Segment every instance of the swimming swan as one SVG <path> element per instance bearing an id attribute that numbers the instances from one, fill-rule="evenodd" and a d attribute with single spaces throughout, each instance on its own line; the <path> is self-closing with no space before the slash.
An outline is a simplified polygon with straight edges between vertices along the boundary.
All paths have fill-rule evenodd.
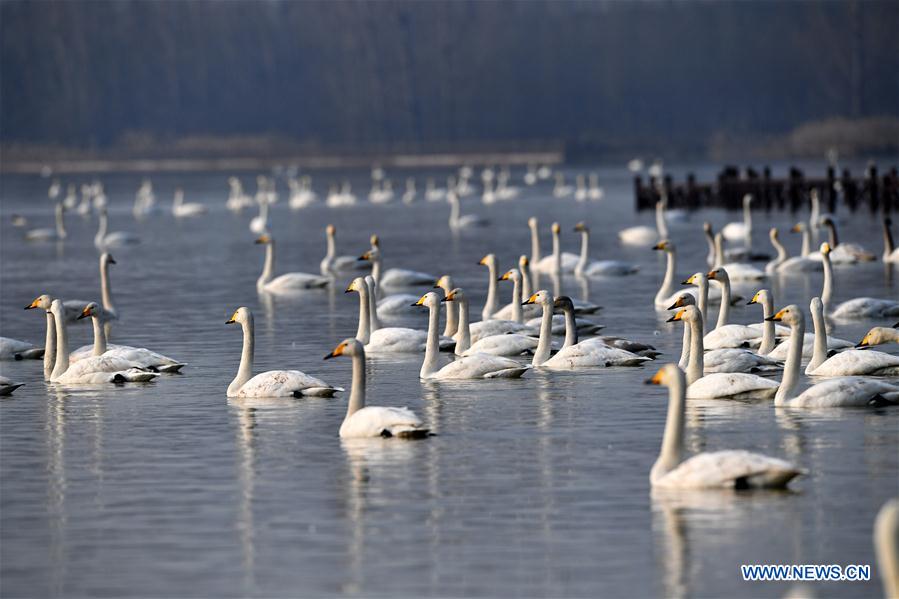
<path id="1" fill-rule="evenodd" d="M 899 332 L 896 328 L 880 327 L 872 327 L 866 334 L 856 347 L 868 347 L 890 343 L 899 343 Z"/>
<path id="2" fill-rule="evenodd" d="M 306 290 L 326 287 L 330 282 L 330 278 L 308 273 L 294 272 L 283 274 L 273 279 L 275 256 L 274 241 L 272 237 L 266 233 L 257 238 L 255 243 L 265 245 L 265 258 L 263 270 L 257 282 L 257 291 L 275 294 L 288 294 Z"/>
<path id="3" fill-rule="evenodd" d="M 684 460 L 684 419 L 686 404 L 685 397 L 686 383 L 684 373 L 673 364 L 666 364 L 646 384 L 665 385 L 669 390 L 668 412 L 660 453 L 650 472 L 650 481 L 653 487 L 672 488 L 725 488 L 736 489 L 759 488 L 783 488 L 795 477 L 803 473 L 799 468 L 786 461 L 742 450 L 728 450 L 700 453 Z"/>
<path id="4" fill-rule="evenodd" d="M 41 228 L 28 231 L 25 235 L 25 239 L 29 241 L 60 241 L 67 238 L 67 234 L 64 221 L 64 214 L 65 208 L 63 203 L 56 202 L 54 210 L 55 216 L 55 228 Z"/>
<path id="5" fill-rule="evenodd" d="M 408 352 L 415 353 L 425 351 L 427 336 L 426 332 L 415 329 L 403 327 L 389 327 L 381 328 L 378 323 L 373 328 L 371 306 L 371 289 L 363 277 L 356 277 L 346 289 L 345 293 L 357 292 L 359 296 L 359 320 L 356 339 L 365 346 L 366 351 L 371 353 L 398 352 L 404 353 Z"/>
<path id="6" fill-rule="evenodd" d="M 541 257 L 538 223 L 537 217 L 529 217 L 528 224 L 531 235 L 531 255 L 530 260 L 532 270 L 541 273 L 569 273 L 574 271 L 579 259 L 578 255 L 568 252 L 561 252 L 560 245 L 560 234 L 561 228 L 558 223 L 553 223 L 551 229 L 553 237 L 553 253 L 549 256 Z"/>
<path id="7" fill-rule="evenodd" d="M 589 261 L 588 255 L 589 249 L 589 237 L 590 231 L 588 226 L 583 222 L 579 222 L 574 226 L 574 231 L 580 233 L 581 237 L 581 251 L 580 256 L 574 271 L 576 275 L 589 277 L 596 276 L 623 276 L 633 274 L 638 271 L 638 267 L 631 264 L 619 261 L 611 260 Z"/>
<path id="8" fill-rule="evenodd" d="M 859 297 L 842 302 L 830 313 L 834 319 L 843 320 L 866 318 L 883 318 L 899 316 L 899 301 L 866 297 Z M 824 268 L 824 280 L 821 298 L 826 312 L 829 308 L 834 291 L 834 278 L 831 260 L 832 250 L 829 242 L 825 242 L 820 245 Z"/>
<path id="9" fill-rule="evenodd" d="M 480 339 L 472 346 L 469 319 L 469 303 L 461 288 L 454 288 L 441 301 L 450 306 L 458 303 L 459 319 L 457 340 L 455 354 L 465 356 L 480 353 L 502 356 L 517 356 L 533 350 L 537 347 L 538 341 L 535 337 L 523 334 L 511 333 L 489 336 Z"/>
<path id="10" fill-rule="evenodd" d="M 656 226 L 652 227 L 642 225 L 627 228 L 619 231 L 618 236 L 620 242 L 626 245 L 640 245 L 645 246 L 668 238 L 668 230 L 665 213 L 665 203 L 662 199 L 656 202 L 655 212 Z"/>
<path id="11" fill-rule="evenodd" d="M 239 307 L 225 324 L 240 323 L 243 333 L 243 345 L 239 368 L 236 376 L 227 388 L 227 397 L 296 397 L 307 396 L 330 397 L 342 389 L 332 386 L 321 380 L 297 370 L 275 370 L 263 372 L 253 376 L 253 369 L 255 340 L 253 315 L 249 308 Z"/>
<path id="12" fill-rule="evenodd" d="M 433 284 L 437 277 L 427 273 L 405 269 L 392 268 L 382 273 L 382 257 L 379 237 L 373 234 L 370 239 L 371 249 L 360 256 L 360 260 L 369 260 L 372 264 L 372 274 L 379 289 L 411 287 Z"/>
<path id="13" fill-rule="evenodd" d="M 815 297 L 811 300 L 810 310 L 813 317 L 814 337 L 814 351 L 813 356 L 805 371 L 806 375 L 827 377 L 860 375 L 875 376 L 888 376 L 899 375 L 899 357 L 879 351 L 851 349 L 838 353 L 828 359 L 826 339 L 827 335 L 825 330 L 823 306 L 819 298 Z"/>
<path id="14" fill-rule="evenodd" d="M 326 228 L 327 251 L 325 256 L 320 263 L 320 271 L 323 276 L 332 276 L 345 271 L 362 270 L 368 269 L 370 265 L 364 261 L 359 260 L 356 256 L 344 255 L 338 256 L 336 253 L 336 228 L 330 223 Z"/>
<path id="15" fill-rule="evenodd" d="M 184 190 L 178 187 L 175 191 L 172 208 L 173 215 L 177 218 L 189 217 L 202 215 L 206 213 L 207 209 L 204 204 L 196 202 L 184 203 Z"/>
<path id="16" fill-rule="evenodd" d="M 822 269 L 822 262 L 811 259 L 803 255 L 799 256 L 790 257 L 786 249 L 780 241 L 777 227 L 772 227 L 769 232 L 770 239 L 777 252 L 777 257 L 766 265 L 765 272 L 769 275 L 776 273 L 805 272 L 814 271 L 818 271 Z"/>
<path id="17" fill-rule="evenodd" d="M 353 371 L 350 395 L 346 414 L 339 430 L 339 437 L 346 438 L 394 437 L 401 438 L 423 438 L 430 434 L 428 429 L 424 427 L 420 418 L 408 408 L 373 406 L 365 406 L 366 385 L 365 362 L 365 352 L 361 343 L 357 339 L 349 338 L 340 343 L 332 352 L 326 355 L 323 359 L 329 359 L 340 356 L 350 356 L 353 361 Z"/>
<path id="18" fill-rule="evenodd" d="M 107 248 L 118 247 L 137 244 L 141 241 L 139 236 L 133 233 L 118 231 L 120 232 L 107 233 L 108 225 L 108 219 L 107 210 L 104 208 L 99 211 L 99 227 L 94 239 L 95 247 L 101 250 L 105 250 Z"/>

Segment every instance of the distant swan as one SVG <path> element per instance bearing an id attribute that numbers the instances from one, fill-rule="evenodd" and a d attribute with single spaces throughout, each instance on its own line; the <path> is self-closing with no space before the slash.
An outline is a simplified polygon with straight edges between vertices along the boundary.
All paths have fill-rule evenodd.
<path id="1" fill-rule="evenodd" d="M 368 269 L 370 265 L 354 256 L 348 255 L 342 255 L 338 256 L 336 250 L 336 229 L 333 224 L 326 225 L 326 236 L 327 248 L 326 255 L 322 260 L 320 264 L 320 271 L 323 276 L 331 276 L 345 271 L 362 270 Z"/>
<path id="2" fill-rule="evenodd" d="M 842 302 L 831 312 L 831 316 L 836 319 L 885 318 L 899 316 L 899 301 L 866 297 L 859 297 Z M 834 292 L 834 275 L 830 258 L 832 251 L 828 242 L 821 244 L 821 251 L 824 267 L 824 280 L 821 298 L 827 311 Z"/>
<path id="3" fill-rule="evenodd" d="M 631 264 L 619 261 L 611 260 L 589 261 L 588 252 L 590 229 L 584 222 L 579 222 L 574 226 L 574 231 L 580 233 L 581 237 L 581 252 L 580 257 L 574 271 L 576 275 L 581 275 L 589 277 L 596 276 L 621 276 L 633 274 L 638 271 L 638 267 Z"/>
<path id="4" fill-rule="evenodd" d="M 55 228 L 46 228 L 34 229 L 27 232 L 25 236 L 26 240 L 31 241 L 60 241 L 67 238 L 67 234 L 64 221 L 64 214 L 65 208 L 63 203 L 59 202 L 55 204 L 54 212 L 55 216 Z"/>
<path id="5" fill-rule="evenodd" d="M 108 216 L 105 208 L 100 210 L 99 215 L 99 227 L 94 239 L 94 244 L 98 249 L 103 250 L 107 248 L 118 247 L 140 243 L 140 237 L 134 233 L 118 231 L 120 232 L 107 233 L 108 225 Z"/>
<path id="6" fill-rule="evenodd" d="M 184 202 L 184 193 L 182 188 L 176 188 L 172 208 L 172 212 L 175 217 L 180 218 L 198 216 L 206 213 L 207 209 L 204 204 L 195 202 L 187 203 Z"/>
<path id="7" fill-rule="evenodd" d="M 890 343 L 899 343 L 899 331 L 897 328 L 879 327 L 872 327 L 866 334 L 859 343 L 857 347 L 868 347 Z"/>
<path id="8" fill-rule="evenodd" d="M 326 287 L 330 283 L 330 278 L 308 273 L 294 272 L 284 274 L 273 278 L 275 256 L 274 255 L 274 239 L 268 234 L 263 234 L 254 243 L 265 245 L 265 257 L 264 268 L 257 282 L 257 291 L 276 294 L 291 293 L 311 289 Z"/>
<path id="9" fill-rule="evenodd" d="M 561 229 L 559 223 L 553 223 L 551 229 L 553 240 L 553 253 L 549 256 L 541 257 L 540 243 L 539 239 L 538 222 L 534 216 L 528 219 L 528 224 L 531 234 L 531 269 L 537 272 L 553 274 L 554 273 L 569 273 L 574 271 L 579 261 L 579 256 L 570 252 L 561 252 L 560 245 L 560 233 Z"/>
<path id="10" fill-rule="evenodd" d="M 813 317 L 814 335 L 814 354 L 805 371 L 806 375 L 827 377 L 860 375 L 873 376 L 890 376 L 899 375 L 899 357 L 879 351 L 850 349 L 836 354 L 828 358 L 823 309 L 822 302 L 816 297 L 811 300 L 810 309 Z"/>
<path id="11" fill-rule="evenodd" d="M 621 243 L 628 245 L 639 245 L 648 246 L 658 241 L 663 240 L 668 238 L 668 229 L 665 216 L 665 203 L 663 199 L 656 202 L 655 212 L 656 224 L 655 228 L 647 226 L 636 226 L 627 228 L 618 232 L 618 236 Z"/>

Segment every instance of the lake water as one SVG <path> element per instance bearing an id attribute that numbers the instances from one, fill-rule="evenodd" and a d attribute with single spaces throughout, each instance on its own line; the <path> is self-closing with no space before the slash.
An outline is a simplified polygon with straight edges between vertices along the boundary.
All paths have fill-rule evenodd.
<path id="1" fill-rule="evenodd" d="M 630 177 L 623 168 L 600 171 L 607 197 L 594 204 L 552 199 L 549 183 L 524 189 L 520 200 L 487 206 L 469 197 L 462 206 L 493 221 L 486 229 L 451 236 L 444 203 L 288 210 L 285 187 L 272 215 L 278 270 L 316 272 L 324 251 L 324 225 L 337 225 L 339 253 L 361 253 L 373 231 L 381 236 L 385 265 L 451 274 L 473 299 L 472 312 L 479 315 L 487 283 L 479 258 L 495 251 L 502 271 L 530 249 L 527 216 L 540 217 L 544 254 L 550 251 L 549 223 L 562 223 L 564 249 L 578 252 L 579 240 L 570 230 L 579 219 L 592 225 L 591 255 L 639 263 L 638 276 L 590 282 L 589 298 L 605 307 L 597 317 L 607 332 L 653 343 L 664 353 L 654 365 L 564 373 L 529 372 L 522 380 L 446 384 L 419 382 L 420 355 L 369 360 L 369 404 L 411 406 L 438 435 L 420 443 L 380 440 L 346 443 L 337 438 L 347 399 L 228 400 L 224 393 L 239 364 L 240 330 L 223 324 L 237 306 L 251 306 L 257 317 L 256 371 L 294 367 L 343 387 L 350 385 L 350 360 L 321 361 L 324 354 L 355 332 L 358 297 L 342 293 L 349 276 L 330 289 L 291 300 L 260 298 L 255 287 L 264 254 L 246 227 L 251 215 L 226 212 L 224 174 L 154 175 L 157 200 L 167 205 L 176 184 L 211 209 L 207 216 L 178 222 L 167 212 L 135 222 L 130 209 L 141 176 L 105 175 L 112 229 L 140 233 L 143 244 L 115 250 L 111 278 L 120 320 L 112 331 L 114 340 L 153 349 L 190 363 L 179 376 L 163 376 L 151 384 L 95 389 L 62 388 L 42 382 L 40 361 L 0 362 L 1 373 L 28 384 L 0 402 L 0 576 L 5 596 L 703 596 L 781 596 L 792 587 L 785 583 L 743 583 L 738 566 L 748 563 L 874 564 L 871 527 L 879 506 L 899 491 L 899 409 L 782 411 L 767 402 L 706 401 L 689 403 L 686 438 L 689 451 L 744 448 L 790 459 L 809 471 L 784 493 L 652 493 L 647 476 L 659 450 L 666 411 L 666 390 L 641 384 L 661 363 L 678 357 L 682 329 L 652 308 L 664 263 L 657 251 L 619 246 L 615 232 L 628 225 L 654 222 L 652 213 L 634 214 Z M 9 176 L 0 180 L 0 327 L 2 335 L 43 343 L 44 314 L 21 309 L 39 294 L 99 300 L 95 218 L 68 214 L 69 238 L 63 243 L 26 243 L 8 216 L 23 213 L 34 227 L 53 223 L 46 178 Z M 897 298 L 897 283 L 880 262 L 837 270 L 836 301 L 859 295 Z M 720 226 L 741 216 L 713 211 L 671 228 L 680 251 L 679 276 L 706 268 L 702 220 Z M 866 212 L 843 213 L 842 235 L 881 255 L 880 221 Z M 774 282 L 777 304 L 801 303 L 820 292 L 821 274 Z M 876 568 L 872 582 L 810 584 L 817 596 L 881 596 Z M 772 223 L 779 225 L 794 254 L 800 241 L 786 232 L 794 217 L 758 212 L 755 224 L 755 246 L 770 252 L 765 233 Z M 872 323 L 836 324 L 832 334 L 857 342 Z M 760 321 L 760 307 L 740 305 L 731 314 L 737 323 Z M 319 193 L 344 174 L 312 173 Z M 72 327 L 71 346 L 90 342 L 90 327 Z M 361 201 L 367 193 L 367 173 L 351 173 Z M 563 281 L 565 292 L 581 298 L 584 291 L 574 278 Z M 423 313 L 400 321 L 425 328 Z M 390 173 L 401 189 L 404 174 Z M 713 170 L 699 166 L 702 180 Z M 252 174 L 243 181 L 252 193 Z"/>

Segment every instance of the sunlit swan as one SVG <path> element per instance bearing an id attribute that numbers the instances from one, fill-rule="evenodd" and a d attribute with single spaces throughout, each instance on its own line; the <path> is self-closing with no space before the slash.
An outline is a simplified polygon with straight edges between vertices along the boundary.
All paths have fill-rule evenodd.
<path id="1" fill-rule="evenodd" d="M 618 237 L 621 243 L 628 245 L 641 245 L 646 246 L 655 243 L 660 240 L 668 239 L 668 229 L 665 216 L 665 208 L 664 201 L 660 200 L 656 203 L 655 213 L 656 223 L 655 228 L 647 226 L 636 226 L 627 228 L 618 232 Z"/>
<path id="2" fill-rule="evenodd" d="M 883 344 L 894 343 L 899 343 L 899 332 L 896 328 L 880 327 L 872 327 L 866 334 L 859 343 L 857 347 L 869 347 Z"/>
<path id="3" fill-rule="evenodd" d="M 38 348 L 28 342 L 6 337 L 0 337 L 0 360 L 38 359 L 44 355 L 43 348 Z"/>
<path id="4" fill-rule="evenodd" d="M 899 597 L 899 499 L 895 498 L 886 502 L 880 510 L 874 523 L 874 537 L 875 553 L 880 574 L 883 583 L 884 597 L 889 598 Z"/>
<path id="5" fill-rule="evenodd" d="M 259 214 L 250 220 L 249 227 L 250 231 L 255 234 L 260 235 L 266 232 L 269 227 L 268 217 L 269 211 L 269 203 L 264 199 L 257 199 L 259 210 Z"/>
<path id="6" fill-rule="evenodd" d="M 589 261 L 588 255 L 589 237 L 590 231 L 588 226 L 583 222 L 579 222 L 574 226 L 574 231 L 580 233 L 581 237 L 581 250 L 580 257 L 574 271 L 576 275 L 589 276 L 620 276 L 633 274 L 638 271 L 638 267 L 628 263 L 612 260 Z"/>
<path id="7" fill-rule="evenodd" d="M 604 190 L 599 184 L 599 179 L 597 173 L 591 173 L 588 177 L 588 197 L 590 200 L 597 201 L 602 200 L 604 196 Z"/>
<path id="8" fill-rule="evenodd" d="M 365 406 L 366 382 L 365 350 L 358 340 L 350 338 L 340 343 L 332 352 L 326 355 L 324 360 L 340 356 L 350 356 L 353 361 L 352 381 L 349 400 L 346 414 L 339 430 L 340 438 L 368 438 L 372 437 L 423 438 L 429 436 L 429 431 L 418 416 L 408 408 L 373 406 Z"/>
<path id="9" fill-rule="evenodd" d="M 522 254 L 519 258 L 518 264 L 522 279 L 522 297 L 529 297 L 532 293 L 532 275 L 530 267 L 530 260 L 526 255 Z"/>
<path id="10" fill-rule="evenodd" d="M 482 338 L 472 345 L 469 321 L 469 301 L 460 288 L 454 288 L 441 301 L 447 304 L 447 308 L 458 304 L 459 320 L 457 330 L 455 351 L 456 355 L 466 356 L 478 353 L 484 353 L 502 356 L 517 356 L 526 352 L 533 351 L 537 346 L 538 341 L 534 336 L 513 333 L 494 335 Z"/>
<path id="11" fill-rule="evenodd" d="M 481 315 L 483 322 L 492 319 L 499 308 L 497 296 L 498 266 L 495 254 L 491 253 L 486 255 L 479 261 L 479 265 L 488 267 L 488 286 L 487 297 Z"/>
<path id="12" fill-rule="evenodd" d="M 591 334 L 599 330 L 585 329 L 583 320 L 579 321 L 575 318 L 576 310 L 572 299 L 567 296 L 559 296 L 554 299 L 553 306 L 553 335 L 564 333 L 565 337 L 563 348 L 579 343 L 579 337 L 580 333 Z M 634 354 L 654 359 L 659 353 L 653 346 L 643 343 L 616 336 L 597 336 L 591 338 L 590 342 L 599 342 L 609 347 L 624 350 Z M 560 332 L 556 330 L 556 320 L 559 316 L 563 319 L 564 327 Z"/>
<path id="13" fill-rule="evenodd" d="M 427 343 L 424 360 L 420 372 L 420 378 L 425 379 L 450 380 L 459 379 L 512 378 L 520 378 L 530 367 L 508 358 L 481 353 L 461 357 L 439 369 L 437 367 L 439 344 L 438 328 L 439 324 L 440 300 L 436 292 L 428 292 L 419 299 L 418 304 L 425 306 L 429 309 L 429 319 Z"/>
<path id="14" fill-rule="evenodd" d="M 241 324 L 243 334 L 243 342 L 241 358 L 237 374 L 227 388 L 227 397 L 294 397 L 309 396 L 330 397 L 342 389 L 332 386 L 321 380 L 297 370 L 272 370 L 253 375 L 254 350 L 255 346 L 254 321 L 252 313 L 247 307 L 239 307 L 225 324 Z"/>
<path id="15" fill-rule="evenodd" d="M 666 269 L 663 281 L 655 297 L 654 302 L 656 308 L 664 310 L 677 299 L 678 296 L 686 291 L 675 289 L 675 277 L 677 261 L 676 248 L 674 244 L 669 240 L 665 239 L 656 244 L 652 249 L 658 251 L 664 251 L 666 255 Z"/>
<path id="16" fill-rule="evenodd" d="M 802 474 L 801 470 L 789 462 L 760 454 L 739 450 L 729 450 L 701 453 L 684 460 L 684 420 L 686 405 L 686 384 L 684 373 L 673 364 L 666 364 L 646 383 L 666 386 L 669 390 L 669 400 L 666 424 L 659 456 L 651 469 L 650 480 L 653 487 L 682 488 L 728 488 L 735 489 L 784 487 L 795 477 Z"/>
<path id="17" fill-rule="evenodd" d="M 818 407 L 861 407 L 899 402 L 899 385 L 888 383 L 878 379 L 858 377 L 838 377 L 816 384 L 797 395 L 795 391 L 798 384 L 802 349 L 801 341 L 804 337 L 805 326 L 804 315 L 797 305 L 789 305 L 770 318 L 774 321 L 782 321 L 791 327 L 790 344 L 782 381 L 775 397 L 775 405 L 781 407 L 813 408 Z"/>
<path id="18" fill-rule="evenodd" d="M 140 237 L 134 233 L 118 231 L 120 232 L 107 233 L 108 225 L 108 217 L 106 209 L 102 209 L 99 213 L 99 227 L 94 239 L 94 243 L 97 248 L 101 250 L 108 248 L 125 246 L 140 243 Z"/>
<path id="19" fill-rule="evenodd" d="M 821 270 L 823 267 L 822 263 L 804 256 L 798 256 L 790 257 L 786 249 L 780 241 L 777 228 L 772 227 L 769 232 L 769 237 L 777 252 L 776 258 L 767 264 L 765 270 L 766 274 L 770 275 L 779 272 L 804 272 Z"/>
<path id="20" fill-rule="evenodd" d="M 726 268 L 731 280 L 752 281 L 763 279 L 766 277 L 765 272 L 752 265 L 747 263 L 731 262 L 724 263 L 723 257 L 725 254 L 723 247 L 723 236 L 720 232 L 715 235 L 716 259 L 716 268 L 722 267 Z"/>
<path id="21" fill-rule="evenodd" d="M 839 240 L 836 224 L 833 219 L 828 217 L 822 219 L 822 224 L 829 230 L 829 244 L 832 251 L 831 257 L 831 261 L 837 263 L 848 263 L 861 261 L 866 262 L 877 260 L 875 254 L 868 251 L 860 245 L 855 243 L 841 243 Z"/>
<path id="22" fill-rule="evenodd" d="M 828 358 L 823 308 L 822 302 L 816 297 L 811 300 L 810 309 L 813 317 L 814 335 L 814 354 L 805 371 L 807 375 L 828 377 L 861 375 L 874 376 L 888 376 L 899 375 L 899 357 L 882 352 L 871 350 L 866 351 L 854 349 L 850 349 L 836 354 Z"/>
<path id="23" fill-rule="evenodd" d="M 297 180 L 293 178 L 289 179 L 290 195 L 288 204 L 291 209 L 296 210 L 306 208 L 318 202 L 318 197 L 311 185 L 311 179 L 308 175 Z"/>
<path id="24" fill-rule="evenodd" d="M 751 204 L 753 199 L 751 194 L 746 194 L 743 198 L 743 222 L 731 222 L 727 224 L 721 229 L 721 233 L 725 239 L 731 242 L 744 242 L 747 248 L 751 246 L 752 222 Z"/>
<path id="25" fill-rule="evenodd" d="M 257 281 L 257 291 L 275 294 L 288 294 L 306 290 L 327 287 L 331 278 L 309 273 L 296 272 L 286 273 L 273 278 L 275 258 L 274 239 L 267 233 L 258 237 L 254 243 L 265 245 L 265 258 L 263 270 Z"/>
<path id="26" fill-rule="evenodd" d="M 470 324 L 472 342 L 475 343 L 479 340 L 493 335 L 511 333 L 536 334 L 537 330 L 516 320 L 495 318 L 498 304 L 497 297 L 497 266 L 495 254 L 488 254 L 482 258 L 478 264 L 488 266 L 488 289 L 487 298 L 482 313 L 482 321 Z M 513 296 L 516 290 L 513 285 Z"/>
<path id="27" fill-rule="evenodd" d="M 326 255 L 320 263 L 320 271 L 323 276 L 331 276 L 345 271 L 362 270 L 368 269 L 370 265 L 364 261 L 359 260 L 356 256 L 346 255 L 342 255 L 338 256 L 336 252 L 336 229 L 333 224 L 326 225 L 326 232 L 327 248 Z"/>
<path id="28" fill-rule="evenodd" d="M 555 181 L 553 189 L 553 196 L 558 199 L 566 198 L 572 195 L 574 188 L 565 182 L 565 177 L 563 172 L 555 172 Z"/>
<path id="29" fill-rule="evenodd" d="M 15 382 L 8 378 L 4 376 L 0 376 L 0 396 L 9 396 L 17 389 L 25 385 L 23 383 Z"/>
<path id="30" fill-rule="evenodd" d="M 763 319 L 761 325 L 762 335 L 760 343 L 756 350 L 759 355 L 768 356 L 775 348 L 776 338 L 775 323 L 767 319 L 774 314 L 774 309 L 773 297 L 770 291 L 766 289 L 760 289 L 746 305 L 760 304 L 763 308 Z"/>
<path id="31" fill-rule="evenodd" d="M 91 356 L 70 365 L 65 308 L 60 300 L 53 300 L 50 311 L 53 315 L 56 332 L 56 359 L 50 378 L 52 382 L 64 384 L 88 384 L 138 382 L 145 382 L 157 377 L 158 373 L 150 372 L 144 369 L 138 364 L 116 355 Z"/>
<path id="32" fill-rule="evenodd" d="M 551 227 L 553 239 L 553 254 L 540 258 L 540 247 L 536 218 L 531 217 L 528 222 L 532 238 L 532 247 L 531 266 L 532 270 L 543 273 L 570 273 L 574 271 L 580 259 L 578 255 L 568 252 L 562 252 L 560 248 L 560 234 L 561 228 L 558 223 L 553 223 Z"/>
<path id="33" fill-rule="evenodd" d="M 513 283 L 512 290 L 512 297 L 511 302 L 493 314 L 491 318 L 502 319 L 506 319 L 521 323 L 527 318 L 533 318 L 539 314 L 539 309 L 535 306 L 522 306 L 523 294 L 523 278 L 519 269 L 511 269 L 499 277 L 499 281 L 510 281 Z"/>
<path id="34" fill-rule="evenodd" d="M 85 300 L 67 300 L 63 303 L 64 313 L 64 317 L 68 323 L 75 323 L 82 324 L 78 320 L 83 310 L 90 302 Z M 46 294 L 42 294 L 36 298 L 28 305 L 23 309 L 41 309 L 49 312 L 53 300 L 52 297 Z"/>
<path id="35" fill-rule="evenodd" d="M 346 289 L 346 293 L 355 292 L 359 293 L 359 322 L 356 337 L 365 347 L 368 352 L 374 353 L 399 352 L 404 353 L 408 352 L 415 353 L 424 351 L 426 347 L 427 335 L 425 331 L 403 327 L 387 327 L 373 326 L 371 307 L 371 289 L 363 277 L 356 277 Z"/>
<path id="36" fill-rule="evenodd" d="M 180 188 L 176 188 L 172 208 L 173 215 L 178 218 L 198 216 L 206 213 L 207 209 L 204 204 L 195 202 L 187 203 L 184 202 L 184 191 Z"/>
<path id="37" fill-rule="evenodd" d="M 454 191 L 447 194 L 447 200 L 450 205 L 450 209 L 449 226 L 453 231 L 488 225 L 488 221 L 475 214 L 469 214 L 461 215 L 460 210 L 460 203 L 457 195 Z"/>
<path id="38" fill-rule="evenodd" d="M 883 229 L 884 245 L 883 260 L 886 264 L 890 262 L 899 263 L 899 247 L 895 247 L 891 229 L 892 220 L 888 217 L 883 218 Z"/>
<path id="39" fill-rule="evenodd" d="M 447 301 L 446 299 L 455 288 L 451 275 L 443 275 L 434 284 L 435 289 L 442 289 L 444 293 L 444 301 L 446 309 L 446 322 L 443 335 L 449 337 L 457 338 L 457 344 L 456 348 L 457 354 L 461 353 L 459 350 L 457 334 L 459 324 L 458 320 L 460 308 L 459 308 L 460 302 Z"/>
<path id="40" fill-rule="evenodd" d="M 382 257 L 379 236 L 371 235 L 371 249 L 362 255 L 359 259 L 371 261 L 372 265 L 372 274 L 379 289 L 413 287 L 433 284 L 437 277 L 431 274 L 406 269 L 392 268 L 382 272 Z"/>
<path id="41" fill-rule="evenodd" d="M 599 341 L 590 339 L 569 345 L 550 357 L 552 346 L 552 321 L 554 305 L 554 300 L 547 290 L 540 290 L 531 296 L 525 303 L 541 305 L 543 313 L 538 344 L 533 356 L 532 365 L 547 369 L 555 369 L 564 370 L 585 367 L 637 366 L 651 359 L 644 356 L 639 356 L 630 352 L 609 346 Z"/>
<path id="42" fill-rule="evenodd" d="M 732 348 L 740 347 L 752 340 L 760 338 L 763 332 L 760 327 L 734 324 L 729 324 L 729 320 L 731 293 L 731 288 L 728 271 L 724 268 L 717 268 L 707 274 L 709 280 L 717 281 L 721 288 L 721 299 L 717 322 L 714 329 L 704 336 L 704 344 L 707 349 Z"/>
<path id="43" fill-rule="evenodd" d="M 64 220 L 64 214 L 65 208 L 62 202 L 57 202 L 54 207 L 55 221 L 55 228 L 41 228 L 28 231 L 25 235 L 26 240 L 33 241 L 58 241 L 66 239 L 67 235 Z"/>
<path id="44" fill-rule="evenodd" d="M 236 177 L 231 176 L 228 180 L 230 190 L 228 198 L 226 202 L 226 208 L 233 212 L 240 212 L 245 209 L 253 206 L 254 202 L 250 196 L 244 192 L 241 181 Z"/>
<path id="45" fill-rule="evenodd" d="M 447 188 L 438 188 L 435 186 L 435 182 L 433 178 L 429 178 L 426 180 L 425 199 L 430 202 L 436 202 L 445 199 L 447 192 Z"/>
<path id="46" fill-rule="evenodd" d="M 100 356 L 104 355 L 117 356 L 136 364 L 143 368 L 158 372 L 171 373 L 178 372 L 186 365 L 171 358 L 144 348 L 113 344 L 108 344 L 106 334 L 104 330 L 104 318 L 98 303 L 90 302 L 83 311 L 80 318 L 91 318 L 93 326 L 94 344 L 70 353 L 70 363 L 74 363 L 92 356 Z"/>
<path id="47" fill-rule="evenodd" d="M 405 190 L 401 199 L 404 204 L 408 205 L 413 204 L 415 200 L 417 195 L 415 180 L 413 177 L 408 177 L 406 180 L 406 185 Z"/>
<path id="48" fill-rule="evenodd" d="M 832 317 L 839 320 L 845 319 L 884 318 L 899 316 L 899 301 L 866 297 L 859 297 L 842 302 L 831 313 Z M 834 291 L 834 276 L 830 258 L 832 253 L 829 243 L 825 242 L 821 246 L 821 252 L 824 268 L 824 280 L 821 298 L 827 311 L 831 303 Z"/>
<path id="49" fill-rule="evenodd" d="M 391 202 L 394 198 L 394 193 L 391 181 L 389 180 L 378 181 L 374 181 L 368 197 L 369 201 L 374 204 L 385 204 Z"/>

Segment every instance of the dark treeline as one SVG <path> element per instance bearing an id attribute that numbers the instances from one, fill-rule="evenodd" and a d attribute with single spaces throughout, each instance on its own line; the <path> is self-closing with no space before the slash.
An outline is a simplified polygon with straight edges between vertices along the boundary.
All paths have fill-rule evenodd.
<path id="1" fill-rule="evenodd" d="M 463 144 L 496 141 L 560 140 L 575 145 L 607 147 L 703 147 L 714 135 L 781 134 L 802 123 L 836 116 L 899 115 L 899 2 L 547 2 L 250 2 L 73 0 L 49 2 L 4 1 L 0 6 L 0 135 L 4 141 L 109 147 L 140 134 L 161 140 L 194 136 L 277 135 L 314 146 Z"/>

